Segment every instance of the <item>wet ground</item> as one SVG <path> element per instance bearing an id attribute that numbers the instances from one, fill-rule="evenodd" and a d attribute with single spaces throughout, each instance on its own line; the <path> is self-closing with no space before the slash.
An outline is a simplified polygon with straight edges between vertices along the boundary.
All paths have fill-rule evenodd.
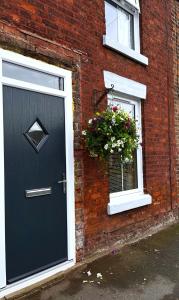
<path id="1" fill-rule="evenodd" d="M 179 225 L 174 225 L 168 229 L 129 246 L 124 247 L 120 250 L 114 248 L 110 254 L 95 261 L 89 264 L 83 268 L 69 273 L 67 277 L 59 283 L 47 289 L 45 288 L 33 296 L 21 299 L 26 300 L 97 300 L 101 299 L 106 300 L 111 300 L 115 299 L 124 300 L 179 300 Z"/>

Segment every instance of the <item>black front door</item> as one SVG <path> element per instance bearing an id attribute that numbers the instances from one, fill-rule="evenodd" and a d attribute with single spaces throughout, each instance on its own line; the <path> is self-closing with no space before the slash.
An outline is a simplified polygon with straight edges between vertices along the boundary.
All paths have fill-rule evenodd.
<path id="1" fill-rule="evenodd" d="M 7 282 L 10 283 L 18 280 L 67 260 L 67 226 L 66 197 L 65 184 L 59 182 L 65 178 L 66 169 L 65 146 L 65 134 L 64 99 L 58 97 L 6 86 L 3 89 L 4 111 L 5 183 L 5 215 L 6 237 L 6 256 Z"/>

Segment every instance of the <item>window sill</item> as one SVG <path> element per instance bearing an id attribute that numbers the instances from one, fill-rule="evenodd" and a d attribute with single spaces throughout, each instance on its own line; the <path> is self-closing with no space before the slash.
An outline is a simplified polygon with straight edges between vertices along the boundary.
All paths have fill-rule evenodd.
<path id="1" fill-rule="evenodd" d="M 103 45 L 116 51 L 123 54 L 124 55 L 144 65 L 148 65 L 148 58 L 145 56 L 129 48 L 122 45 L 121 44 L 111 40 L 105 35 L 103 35 Z"/>
<path id="2" fill-rule="evenodd" d="M 108 204 L 107 211 L 109 216 L 110 215 L 116 214 L 118 213 L 136 208 L 151 204 L 152 202 L 152 198 L 149 194 L 145 194 L 141 193 L 139 194 L 138 193 L 131 195 L 133 194 L 123 196 L 115 197 L 117 198 L 112 198 Z"/>

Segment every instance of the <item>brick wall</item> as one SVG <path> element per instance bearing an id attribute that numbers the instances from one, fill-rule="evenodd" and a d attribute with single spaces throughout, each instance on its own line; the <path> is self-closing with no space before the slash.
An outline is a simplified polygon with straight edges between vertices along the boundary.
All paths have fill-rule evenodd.
<path id="1" fill-rule="evenodd" d="M 179 198 L 179 1 L 175 0 L 173 2 L 172 20 L 173 24 L 173 34 L 172 39 L 173 37 L 173 54 L 174 62 L 173 66 L 174 84 L 174 92 L 175 110 L 175 118 L 176 138 L 177 153 L 176 160 L 176 168 L 177 188 L 177 195 Z"/>
<path id="2" fill-rule="evenodd" d="M 173 61 L 172 57 L 173 51 L 171 39 L 172 33 L 172 26 L 173 0 L 141 0 L 141 52 L 149 58 L 149 66 L 146 67 L 102 46 L 102 37 L 105 31 L 104 0 L 93 1 L 75 0 L 16 0 L 12 1 L 0 0 L 0 46 L 73 70 L 73 88 L 75 145 L 76 229 L 78 257 L 80 259 L 89 252 L 119 239 L 125 234 L 129 236 L 142 231 L 145 222 L 148 228 L 156 222 L 160 222 L 176 205 L 175 142 L 173 89 Z M 93 111 L 92 103 L 94 90 L 100 91 L 104 89 L 103 69 L 146 84 L 148 88 L 147 99 L 142 102 L 142 109 L 144 164 L 144 184 L 145 192 L 150 193 L 153 199 L 152 205 L 112 216 L 107 216 L 107 205 L 109 198 L 109 189 L 107 169 L 101 163 L 88 156 L 81 143 L 81 130 Z M 106 99 L 104 99 L 101 108 L 106 106 Z M 179 173 L 179 160 L 177 172 Z"/>

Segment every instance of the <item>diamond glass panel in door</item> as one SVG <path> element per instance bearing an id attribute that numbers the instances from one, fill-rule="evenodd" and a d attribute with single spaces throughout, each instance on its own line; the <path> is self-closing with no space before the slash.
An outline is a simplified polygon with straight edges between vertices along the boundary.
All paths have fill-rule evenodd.
<path id="1" fill-rule="evenodd" d="M 28 140 L 35 149 L 38 152 L 44 144 L 48 137 L 48 133 L 44 127 L 42 125 L 39 120 L 36 120 L 33 124 L 25 134 Z"/>
<path id="2" fill-rule="evenodd" d="M 109 160 L 109 179 L 110 193 L 114 193 L 123 191 L 132 190 L 138 188 L 137 167 L 137 152 L 136 150 L 133 157 L 133 161 L 125 163 L 121 163 L 120 160 L 120 155 L 118 154 L 111 155 L 111 156 Z M 110 105 L 117 105 L 122 109 L 126 111 L 131 117 L 135 117 L 135 105 L 132 104 L 126 101 L 124 101 L 117 99 L 113 99 L 112 101 L 108 101 Z"/>

